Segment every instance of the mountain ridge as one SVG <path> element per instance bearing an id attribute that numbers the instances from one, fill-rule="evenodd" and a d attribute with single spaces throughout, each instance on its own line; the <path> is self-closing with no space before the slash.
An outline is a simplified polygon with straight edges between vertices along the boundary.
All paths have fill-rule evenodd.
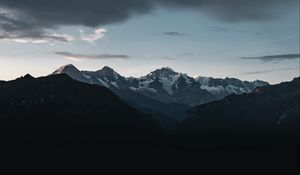
<path id="1" fill-rule="evenodd" d="M 184 73 L 177 72 L 167 66 L 160 69 L 157 69 L 144 76 L 138 78 L 132 77 L 125 77 L 119 74 L 111 68 L 105 65 L 102 69 L 95 71 L 80 71 L 72 65 L 66 65 L 53 72 L 52 74 L 58 74 L 65 73 L 74 79 L 87 83 L 101 85 L 109 88 L 114 87 L 112 88 L 126 89 L 140 93 L 150 98 L 166 103 L 179 103 L 191 106 L 202 104 L 212 101 L 218 100 L 233 93 L 237 94 L 248 93 L 252 92 L 257 87 L 269 85 L 268 83 L 260 80 L 257 80 L 252 82 L 244 81 L 234 78 L 226 78 L 224 79 L 208 77 L 201 77 L 193 78 Z M 68 67 L 71 67 L 74 71 L 68 71 Z"/>
<path id="2" fill-rule="evenodd" d="M 69 64 L 61 67 L 55 71 L 50 75 L 57 74 L 66 74 L 75 80 L 90 84 L 93 84 L 106 87 L 108 88 L 133 107 L 143 112 L 150 114 L 167 130 L 174 127 L 179 122 L 185 119 L 187 110 L 193 106 L 202 104 L 221 99 L 224 97 L 233 93 L 239 94 L 252 92 L 257 86 L 252 82 L 241 81 L 237 79 L 212 79 L 214 78 L 200 79 L 204 82 L 199 83 L 198 79 L 191 77 L 184 73 L 177 72 L 167 66 L 153 71 L 146 75 L 139 78 L 129 77 L 125 77 L 121 75 L 108 66 L 104 66 L 103 68 L 96 71 L 81 71 Z M 268 85 L 264 81 L 262 85 Z"/>

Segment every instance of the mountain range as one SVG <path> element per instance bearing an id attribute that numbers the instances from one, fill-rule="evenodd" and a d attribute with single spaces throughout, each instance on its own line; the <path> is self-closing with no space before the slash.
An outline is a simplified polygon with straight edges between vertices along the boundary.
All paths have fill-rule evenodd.
<path id="1" fill-rule="evenodd" d="M 52 73 L 51 75 L 62 74 L 66 74 L 75 80 L 90 84 L 94 84 L 107 87 L 128 103 L 139 110 L 150 114 L 155 118 L 164 126 L 168 128 L 185 118 L 187 109 L 192 107 L 198 105 L 221 99 L 231 94 L 236 94 L 249 93 L 258 87 L 269 85 L 267 82 L 257 80 L 253 82 L 243 81 L 233 78 L 225 78 L 225 79 L 206 77 L 200 77 L 194 78 L 187 75 L 187 74 L 176 72 L 170 68 L 166 67 L 153 71 L 145 76 L 138 78 L 122 76 L 111 68 L 106 66 L 97 71 L 80 71 L 74 65 L 69 64 L 61 67 Z"/>
<path id="2" fill-rule="evenodd" d="M 278 166 L 285 175 L 287 171 L 296 172 L 298 166 L 297 162 L 300 114 L 299 98 L 300 78 L 296 78 L 292 81 L 279 84 L 260 87 L 249 93 L 228 95 L 223 99 L 192 107 L 186 106 L 187 114 L 179 120 L 172 124 L 175 114 L 181 111 L 182 104 L 170 104 L 159 101 L 132 90 L 113 87 L 108 88 L 97 84 L 84 83 L 73 79 L 66 75 L 61 73 L 44 77 L 34 78 L 29 75 L 10 81 L 0 81 L 0 126 L 1 150 L 10 157 L 24 156 L 28 161 L 28 157 L 39 156 L 36 160 L 48 159 L 49 155 L 53 156 L 56 162 L 63 155 L 72 160 L 80 159 L 86 161 L 91 155 L 96 159 L 101 158 L 105 161 L 110 160 L 114 163 L 122 158 L 122 164 L 132 158 L 138 162 L 143 164 L 148 161 L 152 168 L 153 162 L 161 161 L 163 167 L 167 163 L 173 166 L 179 160 L 197 163 L 195 167 L 199 165 L 199 157 L 204 162 L 210 162 L 215 169 L 217 160 L 217 165 L 240 167 L 246 164 L 249 169 L 253 168 L 253 163 L 265 169 L 267 174 L 271 172 L 278 172 Z M 165 127 L 172 127 L 172 132 L 167 133 Z M 242 168 L 241 172 L 249 170 Z M 149 106 L 144 109 L 140 106 Z"/>
<path id="3" fill-rule="evenodd" d="M 166 67 L 153 71 L 145 76 L 138 78 L 131 77 L 127 78 L 119 74 L 111 68 L 106 66 L 97 71 L 81 71 L 72 65 L 64 65 L 52 73 L 55 74 L 60 74 L 64 73 L 76 80 L 91 84 L 96 84 L 110 88 L 125 89 L 137 92 L 153 99 L 166 103 L 178 103 L 193 106 L 198 105 L 217 100 L 234 93 L 235 94 L 250 93 L 257 87 L 269 85 L 267 82 L 257 80 L 253 82 L 238 80 L 240 79 L 231 78 L 219 79 L 221 78 L 202 77 L 200 76 L 196 78 L 191 77 L 184 73 L 180 73 L 175 71 L 170 68 Z"/>

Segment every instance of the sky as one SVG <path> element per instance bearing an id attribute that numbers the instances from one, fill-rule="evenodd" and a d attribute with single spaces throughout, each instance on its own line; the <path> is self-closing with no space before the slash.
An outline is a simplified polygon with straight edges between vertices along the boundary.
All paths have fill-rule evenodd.
<path id="1" fill-rule="evenodd" d="M 251 0 L 129 0 L 125 1 L 117 0 L 0 0 L 0 80 L 10 80 L 29 73 L 34 76 L 46 76 L 64 64 L 72 64 L 81 70 L 100 70 L 105 64 L 124 76 L 132 76 L 137 77 L 145 75 L 154 70 L 163 67 L 169 67 L 178 72 L 182 72 L 194 77 L 198 76 L 221 77 L 219 78 L 232 77 L 252 81 L 258 79 L 267 81 L 273 84 L 291 80 L 299 75 L 300 60 L 299 55 L 299 0 Z"/>

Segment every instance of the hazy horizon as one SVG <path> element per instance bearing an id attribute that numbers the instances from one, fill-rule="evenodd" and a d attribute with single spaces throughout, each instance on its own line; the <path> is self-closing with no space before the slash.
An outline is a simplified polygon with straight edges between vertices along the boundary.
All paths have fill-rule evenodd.
<path id="1" fill-rule="evenodd" d="M 167 66 L 159 67 L 155 69 L 149 71 L 149 72 L 142 75 L 135 75 L 137 76 L 129 75 L 124 75 L 112 67 L 105 65 L 102 67 L 98 69 L 91 70 L 85 69 L 81 69 L 74 64 L 70 63 L 70 64 L 63 65 L 58 67 L 51 72 L 48 73 L 44 75 L 35 75 L 30 73 L 26 73 L 22 75 L 9 79 L 0 79 L 0 81 L 9 81 L 14 80 L 18 78 L 23 77 L 28 74 L 36 78 L 41 77 L 47 76 L 54 72 L 56 70 L 60 68 L 61 67 L 68 65 L 72 65 L 79 69 L 81 71 L 96 71 L 100 70 L 105 66 L 109 67 L 111 68 L 122 76 L 126 77 L 127 78 L 132 77 L 136 78 L 140 78 L 147 75 L 152 72 L 158 69 L 169 67 Z M 186 73 L 187 75 L 193 77 L 193 78 L 202 77 L 222 78 L 238 78 L 233 75 L 234 76 L 226 76 L 220 77 L 204 76 L 202 75 L 192 76 Z M 299 75 L 297 76 L 290 78 L 292 79 L 287 79 L 283 81 L 279 82 L 272 83 L 272 82 L 267 81 L 268 83 L 273 84 L 278 84 L 284 82 L 291 81 L 295 78 L 299 77 Z M 246 81 L 251 81 L 260 80 L 265 81 L 267 80 L 259 79 L 251 79 L 253 80 L 245 79 L 241 79 L 239 80 Z M 177 72 L 179 71 L 176 70 L 171 67 L 168 68 L 170 68 L 174 71 Z M 178 73 L 184 73 L 186 72 L 180 72 Z M 268 71 L 270 70 L 265 70 Z M 271 69 L 270 71 L 272 71 Z"/>

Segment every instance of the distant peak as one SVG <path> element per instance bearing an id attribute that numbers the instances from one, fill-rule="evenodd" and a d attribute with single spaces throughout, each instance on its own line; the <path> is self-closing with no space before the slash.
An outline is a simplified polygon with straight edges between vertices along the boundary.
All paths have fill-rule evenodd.
<path id="1" fill-rule="evenodd" d="M 97 71 L 97 73 L 102 74 L 100 75 L 108 76 L 118 77 L 122 76 L 120 75 L 113 69 L 107 66 L 104 66 L 102 69 Z"/>
<path id="2" fill-rule="evenodd" d="M 162 67 L 162 68 L 154 70 L 152 73 L 159 72 L 165 72 L 176 73 L 174 70 L 168 67 Z"/>
<path id="3" fill-rule="evenodd" d="M 163 67 L 160 69 L 157 70 L 165 71 L 176 72 L 174 70 L 169 67 Z"/>
<path id="4" fill-rule="evenodd" d="M 35 78 L 29 74 L 26 74 L 26 75 L 16 79 L 17 80 L 30 80 Z"/>
<path id="5" fill-rule="evenodd" d="M 208 79 L 212 77 L 210 77 L 199 75 L 200 76 L 195 76 L 195 79 Z"/>
<path id="6" fill-rule="evenodd" d="M 113 71 L 115 70 L 107 66 L 105 66 L 100 70 L 103 71 Z"/>
<path id="7" fill-rule="evenodd" d="M 63 66 L 62 66 L 58 69 L 56 71 L 55 70 L 53 74 L 60 74 L 65 73 L 71 71 L 73 71 L 78 72 L 76 71 L 80 72 L 79 71 L 73 64 L 68 64 Z"/>
<path id="8" fill-rule="evenodd" d="M 300 79 L 300 77 L 296 77 L 291 81 L 299 81 Z"/>
<path id="9" fill-rule="evenodd" d="M 67 69 L 68 68 L 77 69 L 73 64 L 68 64 L 63 66 L 60 68 Z"/>
<path id="10" fill-rule="evenodd" d="M 157 69 L 149 74 L 147 75 L 150 76 L 167 76 L 179 74 L 172 69 L 168 67 L 162 67 L 164 68 Z"/>
<path id="11" fill-rule="evenodd" d="M 27 79 L 34 79 L 34 77 L 29 74 L 27 74 L 22 78 Z"/>
<path id="12" fill-rule="evenodd" d="M 259 87 L 271 85 L 269 83 L 261 80 L 256 80 L 252 82 L 256 87 Z"/>

